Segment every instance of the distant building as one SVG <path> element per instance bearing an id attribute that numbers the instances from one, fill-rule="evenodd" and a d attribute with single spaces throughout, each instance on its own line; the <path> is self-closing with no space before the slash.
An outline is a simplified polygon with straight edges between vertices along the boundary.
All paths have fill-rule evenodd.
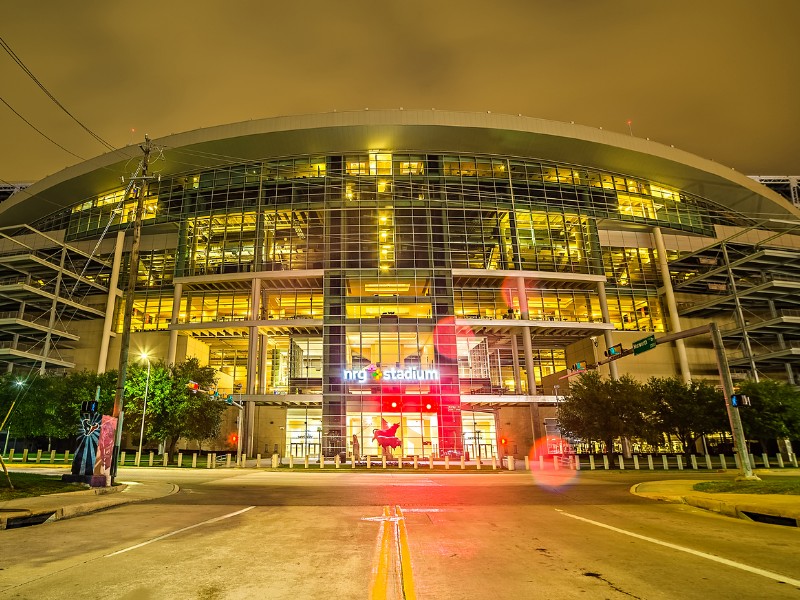
<path id="1" fill-rule="evenodd" d="M 0 358 L 12 369 L 116 369 L 123 315 L 115 291 L 137 277 L 131 356 L 143 349 L 172 363 L 194 355 L 218 370 L 222 395 L 240 388 L 245 410 L 245 450 L 250 454 L 332 455 L 347 452 L 355 435 L 364 454 L 379 454 L 372 432 L 398 422 L 403 455 L 522 455 L 551 429 L 555 403 L 568 390 L 568 365 L 598 363 L 607 348 L 716 320 L 724 328 L 734 371 L 795 381 L 800 351 L 799 241 L 793 233 L 800 210 L 775 191 L 718 164 L 654 142 L 575 125 L 512 116 L 431 111 L 366 111 L 268 119 L 198 130 L 157 140 L 145 205 L 141 264 L 138 273 L 129 273 L 130 228 L 138 191 L 126 197 L 125 186 L 141 152 L 134 146 L 98 157 L 40 181 L 0 205 Z M 611 366 L 645 380 L 652 375 L 716 378 L 716 367 L 707 337 L 617 360 Z"/>

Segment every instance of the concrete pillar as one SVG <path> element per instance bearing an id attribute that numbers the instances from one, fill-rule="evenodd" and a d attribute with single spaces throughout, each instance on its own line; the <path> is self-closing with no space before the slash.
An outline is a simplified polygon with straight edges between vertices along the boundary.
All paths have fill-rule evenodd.
<path id="1" fill-rule="evenodd" d="M 521 394 L 522 390 L 521 376 L 519 352 L 518 351 L 518 339 L 516 334 L 511 334 L 510 339 L 512 355 L 512 369 L 514 380 L 516 394 Z"/>
<path id="2" fill-rule="evenodd" d="M 654 227 L 652 230 L 652 236 L 656 249 L 658 262 L 669 316 L 671 332 L 675 333 L 683 331 L 680 321 L 669 271 L 665 247 L 662 233 L 660 227 Z M 685 383 L 691 382 L 691 373 L 689 368 L 684 339 L 674 341 L 679 364 L 681 376 Z"/>
<path id="3" fill-rule="evenodd" d="M 603 322 L 607 323 L 611 323 L 606 294 L 605 289 L 605 283 L 601 281 L 597 285 L 598 296 Z M 607 348 L 613 347 L 614 343 L 612 334 L 610 330 L 604 330 L 603 334 L 605 343 Z M 615 380 L 619 378 L 616 362 L 610 362 L 608 365 L 611 378 Z"/>
<path id="4" fill-rule="evenodd" d="M 531 334 L 531 328 L 527 326 L 522 327 L 523 345 L 525 364 L 527 379 L 527 395 L 535 395 L 537 392 L 535 377 L 535 372 Z"/>
<path id="5" fill-rule="evenodd" d="M 260 337 L 259 350 L 258 390 L 258 393 L 263 394 L 267 394 L 267 370 L 266 366 L 268 361 L 267 359 L 268 355 L 269 339 L 268 335 L 261 335 Z"/>
<path id="6" fill-rule="evenodd" d="M 257 371 L 258 347 L 259 335 L 257 326 L 249 326 L 248 332 L 247 382 L 246 385 L 247 394 L 257 394 Z M 254 438 L 255 404 L 252 402 L 244 402 L 243 445 L 243 451 L 251 456 L 254 452 L 253 444 Z"/>
<path id="7" fill-rule="evenodd" d="M 119 274 L 124 245 L 125 231 L 118 231 L 113 260 L 106 305 L 106 310 L 100 343 L 97 372 L 99 374 L 105 373 L 107 365 L 108 353 L 113 326 L 116 302 L 117 297 L 122 295 L 122 291 L 118 289 Z"/>
<path id="8" fill-rule="evenodd" d="M 177 324 L 180 316 L 180 312 L 182 292 L 182 284 L 178 283 L 174 285 L 172 314 L 170 319 L 171 325 L 169 333 L 169 343 L 166 361 L 168 365 L 173 365 L 176 361 L 177 347 L 178 333 L 177 329 L 172 328 Z"/>

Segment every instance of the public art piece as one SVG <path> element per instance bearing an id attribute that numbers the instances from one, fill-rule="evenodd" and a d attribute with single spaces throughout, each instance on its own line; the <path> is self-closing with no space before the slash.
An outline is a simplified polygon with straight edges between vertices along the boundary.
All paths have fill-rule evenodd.
<path id="1" fill-rule="evenodd" d="M 82 412 L 77 439 L 77 448 L 73 460 L 71 472 L 73 476 L 77 477 L 90 479 L 93 475 L 98 443 L 100 436 L 102 417 L 102 413 L 91 411 L 93 412 Z"/>
<path id="2" fill-rule="evenodd" d="M 92 484 L 97 486 L 101 481 L 104 486 L 111 486 L 111 476 L 114 441 L 117 423 L 117 418 L 103 414 L 97 448 L 96 457 L 94 463 Z"/>
<path id="3" fill-rule="evenodd" d="M 390 426 L 386 420 L 382 419 L 382 429 L 377 429 L 373 430 L 373 440 L 376 440 L 382 449 L 382 455 L 388 458 L 392 458 L 392 448 L 396 448 L 401 446 L 401 440 L 395 435 L 400 424 L 396 423 Z"/>

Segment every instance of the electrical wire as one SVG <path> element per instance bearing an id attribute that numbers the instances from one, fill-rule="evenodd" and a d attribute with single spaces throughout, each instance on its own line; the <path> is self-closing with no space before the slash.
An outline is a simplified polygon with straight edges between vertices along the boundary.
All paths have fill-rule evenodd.
<path id="1" fill-rule="evenodd" d="M 116 148 L 90 129 L 65 108 L 55 97 L 38 79 L 22 61 L 5 41 L 0 36 L 0 45 L 18 65 L 51 100 L 66 114 L 91 136 L 109 150 L 116 150 Z"/>
<path id="2" fill-rule="evenodd" d="M 4 98 L 0 97 L 0 101 L 29 126 L 46 139 L 67 153 L 83 161 L 86 159 L 71 151 L 66 148 L 54 140 L 39 129 L 10 105 Z"/>

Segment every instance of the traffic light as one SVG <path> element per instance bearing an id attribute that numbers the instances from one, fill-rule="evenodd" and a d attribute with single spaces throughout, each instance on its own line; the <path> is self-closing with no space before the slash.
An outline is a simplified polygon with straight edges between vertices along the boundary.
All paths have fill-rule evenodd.
<path id="1" fill-rule="evenodd" d="M 81 413 L 94 413 L 98 411 L 98 401 L 83 401 L 81 407 Z"/>
<path id="2" fill-rule="evenodd" d="M 578 361 L 571 366 L 571 370 L 576 371 L 581 371 L 586 370 L 587 366 L 587 365 L 586 361 Z"/>
<path id="3" fill-rule="evenodd" d="M 610 347 L 605 351 L 604 350 L 604 355 L 609 358 L 621 356 L 623 351 L 622 345 L 621 343 Z"/>
<path id="4" fill-rule="evenodd" d="M 500 441 L 501 445 L 505 447 L 507 444 L 507 438 L 503 437 L 501 437 Z"/>
<path id="5" fill-rule="evenodd" d="M 731 396 L 731 406 L 735 407 L 746 406 L 751 406 L 750 398 L 746 395 L 742 394 L 735 394 Z"/>
<path id="6" fill-rule="evenodd" d="M 233 396 L 234 395 L 230 394 L 226 396 L 225 400 L 226 404 L 231 405 L 233 405 Z"/>
<path id="7" fill-rule="evenodd" d="M 231 445 L 236 445 L 238 442 L 238 436 L 236 433 L 232 433 L 228 435 L 228 440 L 230 444 Z"/>

